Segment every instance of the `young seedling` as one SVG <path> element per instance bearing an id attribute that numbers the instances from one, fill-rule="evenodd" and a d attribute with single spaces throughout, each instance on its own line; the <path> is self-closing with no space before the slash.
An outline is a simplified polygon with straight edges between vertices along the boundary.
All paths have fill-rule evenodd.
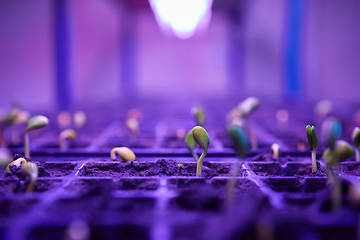
<path id="1" fill-rule="evenodd" d="M 323 158 L 326 165 L 326 172 L 328 176 L 329 180 L 329 181 L 333 186 L 332 194 L 333 204 L 333 211 L 338 211 L 341 206 L 342 198 L 342 191 L 341 180 L 340 178 L 336 178 L 336 180 L 333 176 L 333 172 L 332 167 L 336 167 L 339 162 L 347 159 L 353 156 L 354 156 L 354 152 L 352 148 L 349 144 L 344 141 L 340 140 L 339 140 L 335 142 L 333 149 L 330 148 L 325 151 Z"/>
<path id="2" fill-rule="evenodd" d="M 85 125 L 86 121 L 86 114 L 82 111 L 76 111 L 73 116 L 73 119 L 75 127 L 79 129 L 83 127 Z"/>
<path id="3" fill-rule="evenodd" d="M 116 153 L 117 153 L 123 162 L 129 162 L 134 161 L 136 157 L 135 155 L 129 148 L 125 147 L 116 147 L 111 150 L 110 157 L 112 160 L 116 160 Z"/>
<path id="4" fill-rule="evenodd" d="M 271 145 L 272 154 L 274 159 L 279 162 L 280 160 L 281 151 L 280 150 L 280 145 L 275 143 Z"/>
<path id="5" fill-rule="evenodd" d="M 37 179 L 38 175 L 38 169 L 36 164 L 31 162 L 27 162 L 23 164 L 21 168 L 21 174 L 25 177 L 30 177 L 30 182 L 29 184 L 26 192 L 29 193 L 30 193 L 33 191 L 35 183 Z"/>
<path id="6" fill-rule="evenodd" d="M 77 135 L 75 130 L 71 129 L 64 129 L 59 135 L 59 145 L 61 150 L 66 152 L 69 146 L 69 141 L 70 141 L 76 138 Z"/>
<path id="7" fill-rule="evenodd" d="M 186 145 L 190 152 L 193 157 L 194 157 L 197 162 L 199 159 L 198 155 L 194 152 L 194 150 L 196 147 L 196 143 L 193 137 L 192 132 L 193 131 L 189 131 L 187 135 L 185 137 L 185 141 Z"/>
<path id="8" fill-rule="evenodd" d="M 193 138 L 198 145 L 204 150 L 199 159 L 197 165 L 196 176 L 199 177 L 201 176 L 202 166 L 203 161 L 207 153 L 209 147 L 210 141 L 209 135 L 208 134 L 204 128 L 200 126 L 197 126 L 192 129 L 192 134 Z"/>
<path id="9" fill-rule="evenodd" d="M 194 116 L 198 125 L 203 126 L 204 126 L 205 122 L 205 117 L 204 113 L 201 108 L 197 107 L 193 107 L 191 110 L 191 112 Z"/>
<path id="10" fill-rule="evenodd" d="M 253 150 L 257 149 L 257 142 L 256 137 L 252 128 L 251 123 L 249 119 L 249 115 L 256 109 L 258 108 L 260 104 L 260 100 L 257 98 L 253 97 L 249 97 L 239 104 L 239 110 L 241 115 L 246 121 L 248 128 L 249 131 L 252 148 Z"/>
<path id="11" fill-rule="evenodd" d="M 240 159 L 244 158 L 247 150 L 250 148 L 248 140 L 243 130 L 240 126 L 234 125 L 230 126 L 227 130 L 230 135 L 232 140 L 234 144 L 234 147 L 238 154 L 239 158 Z M 231 178 L 228 182 L 227 191 L 227 201 L 229 205 L 230 206 L 233 200 L 233 197 L 236 180 L 236 177 L 239 171 L 240 166 L 239 161 L 235 160 L 230 173 Z"/>
<path id="12" fill-rule="evenodd" d="M 66 128 L 70 126 L 71 125 L 71 121 L 72 117 L 70 113 L 68 112 L 62 112 L 58 114 L 57 121 L 60 128 Z"/>
<path id="13" fill-rule="evenodd" d="M 333 149 L 336 141 L 340 139 L 342 132 L 342 127 L 341 123 L 334 118 L 329 118 L 325 120 L 322 125 L 322 133 L 323 137 L 326 141 L 331 149 Z"/>
<path id="14" fill-rule="evenodd" d="M 5 131 L 6 127 L 7 127 L 11 126 L 13 122 L 17 117 L 19 113 L 19 109 L 16 108 L 12 110 L 7 116 L 3 118 L 1 122 L 0 137 L 0 145 L 5 148 L 7 145 L 7 143 L 5 139 Z"/>
<path id="15" fill-rule="evenodd" d="M 312 172 L 318 171 L 317 170 L 316 155 L 316 151 L 318 147 L 319 143 L 319 141 L 317 133 L 314 126 L 307 125 L 306 130 L 306 132 L 308 144 L 312 153 L 311 152 L 312 162 Z"/>
<path id="16" fill-rule="evenodd" d="M 30 158 L 29 144 L 28 133 L 30 131 L 42 128 L 46 126 L 49 122 L 48 118 L 42 115 L 38 115 L 29 119 L 27 126 L 24 133 L 24 141 L 25 157 Z"/>
<path id="17" fill-rule="evenodd" d="M 134 139 L 136 139 L 137 136 L 139 132 L 139 123 L 137 119 L 133 118 L 128 118 L 126 121 L 126 125 L 127 127 L 130 131 L 132 135 L 130 136 Z"/>
<path id="18" fill-rule="evenodd" d="M 5 172 L 9 171 L 10 170 L 10 166 L 15 165 L 13 166 L 19 167 L 26 163 L 28 161 L 25 158 L 21 157 L 19 158 L 18 158 L 15 160 L 9 163 L 5 170 Z"/>
<path id="19" fill-rule="evenodd" d="M 357 127 L 355 127 L 352 134 L 352 140 L 356 149 L 355 150 L 356 161 L 359 162 L 360 160 L 359 147 L 360 149 L 360 129 Z"/>

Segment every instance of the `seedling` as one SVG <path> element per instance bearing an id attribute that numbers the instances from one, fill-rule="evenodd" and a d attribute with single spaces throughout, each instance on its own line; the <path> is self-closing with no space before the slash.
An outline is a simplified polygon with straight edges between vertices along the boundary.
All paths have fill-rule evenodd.
<path id="1" fill-rule="evenodd" d="M 25 157 L 30 158 L 29 146 L 28 133 L 29 131 L 39 129 L 45 127 L 49 122 L 48 118 L 42 115 L 38 115 L 29 119 L 27 126 L 24 133 L 24 141 Z"/>
<path id="2" fill-rule="evenodd" d="M 133 138 L 137 138 L 136 137 L 139 132 L 139 124 L 138 120 L 137 120 L 134 118 L 130 118 L 126 120 L 126 125 L 128 129 L 129 129 L 131 133 Z"/>
<path id="3" fill-rule="evenodd" d="M 280 157 L 281 153 L 279 144 L 274 143 L 274 144 L 271 145 L 271 147 L 273 158 L 277 160 L 278 162 L 280 159 Z"/>
<path id="4" fill-rule="evenodd" d="M 9 171 L 10 170 L 10 166 L 15 165 L 13 166 L 19 167 L 26 163 L 28 161 L 25 158 L 21 157 L 19 158 L 18 158 L 15 160 L 9 163 L 5 170 L 5 172 Z"/>
<path id="5" fill-rule="evenodd" d="M 325 120 L 322 125 L 322 133 L 323 137 L 327 142 L 329 145 L 330 149 L 333 149 L 336 141 L 340 139 L 342 132 L 342 127 L 341 123 L 334 118 L 329 118 Z"/>
<path id="6" fill-rule="evenodd" d="M 70 126 L 71 124 L 71 120 L 72 118 L 70 113 L 68 112 L 62 112 L 58 114 L 58 116 L 57 121 L 60 128 L 66 128 Z"/>
<path id="7" fill-rule="evenodd" d="M 257 149 L 257 142 L 256 137 L 252 128 L 251 123 L 249 119 L 249 115 L 256 109 L 258 108 L 260 104 L 260 100 L 258 98 L 252 97 L 250 97 L 246 99 L 241 103 L 240 103 L 238 107 L 240 112 L 241 116 L 246 120 L 250 136 L 251 143 L 252 147 L 253 150 Z"/>
<path id="8" fill-rule="evenodd" d="M 21 174 L 25 177 L 30 177 L 30 182 L 29 184 L 26 192 L 29 193 L 30 193 L 33 191 L 35 182 L 36 182 L 38 175 L 38 169 L 36 164 L 31 162 L 27 162 L 23 164 L 21 168 Z"/>
<path id="9" fill-rule="evenodd" d="M 199 159 L 197 165 L 196 176 L 199 177 L 201 176 L 202 166 L 203 161 L 207 153 L 209 147 L 210 141 L 209 135 L 208 134 L 204 128 L 200 126 L 197 126 L 192 129 L 192 134 L 193 138 L 198 145 L 204 150 Z"/>
<path id="10" fill-rule="evenodd" d="M 73 116 L 73 119 L 75 127 L 80 129 L 81 128 L 85 125 L 86 121 L 86 114 L 82 111 L 76 111 Z"/>
<path id="11" fill-rule="evenodd" d="M 337 211 L 341 207 L 342 197 L 341 192 L 342 194 L 341 180 L 340 178 L 336 178 L 336 180 L 333 176 L 333 172 L 332 167 L 337 166 L 338 163 L 351 157 L 354 156 L 354 152 L 350 145 L 344 141 L 340 140 L 339 140 L 334 143 L 333 149 L 330 148 L 326 150 L 323 157 L 324 157 L 324 161 L 326 165 L 326 172 L 328 176 L 329 180 L 329 181 L 333 186 L 332 194 L 333 202 L 333 211 Z"/>
<path id="12" fill-rule="evenodd" d="M 205 117 L 204 113 L 201 108 L 195 107 L 194 106 L 191 110 L 191 112 L 194 116 L 198 125 L 203 126 L 204 126 L 205 122 Z"/>
<path id="13" fill-rule="evenodd" d="M 227 130 L 230 135 L 232 140 L 234 144 L 234 147 L 236 150 L 240 159 L 244 158 L 247 150 L 250 148 L 249 143 L 243 130 L 240 126 L 235 125 L 231 126 L 227 129 Z M 232 204 L 234 191 L 236 181 L 236 177 L 239 171 L 240 166 L 239 161 L 235 160 L 230 173 L 231 178 L 228 182 L 227 191 L 227 201 L 230 206 Z"/>
<path id="14" fill-rule="evenodd" d="M 59 144 L 60 148 L 62 151 L 66 151 L 68 149 L 69 145 L 69 141 L 70 141 L 76 138 L 77 135 L 75 130 L 71 129 L 65 129 L 67 130 L 63 130 L 59 135 Z"/>
<path id="15" fill-rule="evenodd" d="M 193 131 L 189 131 L 187 135 L 185 137 L 185 141 L 186 145 L 189 150 L 191 154 L 195 159 L 197 162 L 199 159 L 198 155 L 194 152 L 194 150 L 196 147 L 196 142 L 193 137 L 192 132 Z"/>
<path id="16" fill-rule="evenodd" d="M 306 130 L 306 132 L 308 144 L 312 153 L 311 152 L 312 162 L 312 172 L 318 171 L 317 170 L 316 155 L 316 151 L 319 145 L 319 141 L 317 133 L 314 126 L 307 125 Z"/>
<path id="17" fill-rule="evenodd" d="M 6 147 L 7 145 L 5 138 L 5 131 L 6 127 L 11 126 L 14 120 L 15 120 L 19 113 L 19 109 L 15 108 L 3 119 L 2 118 L 1 124 L 0 135 L 0 143 L 1 147 Z"/>
<path id="18" fill-rule="evenodd" d="M 117 153 L 123 162 L 130 162 L 134 160 L 135 160 L 136 156 L 135 155 L 129 148 L 125 147 L 116 147 L 111 150 L 110 157 L 112 160 L 116 160 L 116 153 Z"/>
<path id="19" fill-rule="evenodd" d="M 352 134 L 352 140 L 354 144 L 356 149 L 355 151 L 356 161 L 358 161 L 359 163 L 360 159 L 359 149 L 360 147 L 360 129 L 357 127 L 355 127 Z"/>

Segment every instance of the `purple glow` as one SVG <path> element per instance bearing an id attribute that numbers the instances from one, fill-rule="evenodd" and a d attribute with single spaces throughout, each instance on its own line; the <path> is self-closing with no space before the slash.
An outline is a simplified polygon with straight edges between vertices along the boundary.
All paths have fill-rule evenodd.
<path id="1" fill-rule="evenodd" d="M 210 21 L 211 17 L 211 12 L 212 0 L 149 0 L 150 4 L 155 15 L 157 21 L 161 29 L 165 32 L 171 31 L 175 36 L 181 39 L 187 39 L 193 36 L 198 29 L 203 29 L 207 27 Z"/>

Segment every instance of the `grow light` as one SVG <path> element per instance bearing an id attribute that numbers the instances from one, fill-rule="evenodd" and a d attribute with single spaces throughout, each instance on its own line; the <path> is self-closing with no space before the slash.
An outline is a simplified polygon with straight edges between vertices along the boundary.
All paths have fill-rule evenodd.
<path id="1" fill-rule="evenodd" d="M 210 21 L 211 16 L 211 12 L 212 0 L 149 0 L 151 6 L 154 13 L 156 19 L 161 29 L 165 32 L 171 32 L 177 37 L 183 39 L 187 39 L 193 36 L 197 30 L 206 28 Z"/>

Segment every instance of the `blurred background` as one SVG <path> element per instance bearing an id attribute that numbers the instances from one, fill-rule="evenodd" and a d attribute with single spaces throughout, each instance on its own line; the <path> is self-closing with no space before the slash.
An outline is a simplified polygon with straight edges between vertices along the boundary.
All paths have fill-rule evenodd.
<path id="1" fill-rule="evenodd" d="M 246 96 L 256 96 L 273 102 L 298 101 L 310 103 L 323 99 L 355 104 L 360 100 L 360 27 L 360 0 L 334 0 L 169 0 L 68 0 L 35 0 L 31 1 L 1 0 L 0 8 L 0 108 L 11 108 L 11 102 L 19 101 L 24 108 L 49 108 L 64 109 L 72 106 L 141 99 L 201 99 L 205 98 L 242 100 Z"/>

